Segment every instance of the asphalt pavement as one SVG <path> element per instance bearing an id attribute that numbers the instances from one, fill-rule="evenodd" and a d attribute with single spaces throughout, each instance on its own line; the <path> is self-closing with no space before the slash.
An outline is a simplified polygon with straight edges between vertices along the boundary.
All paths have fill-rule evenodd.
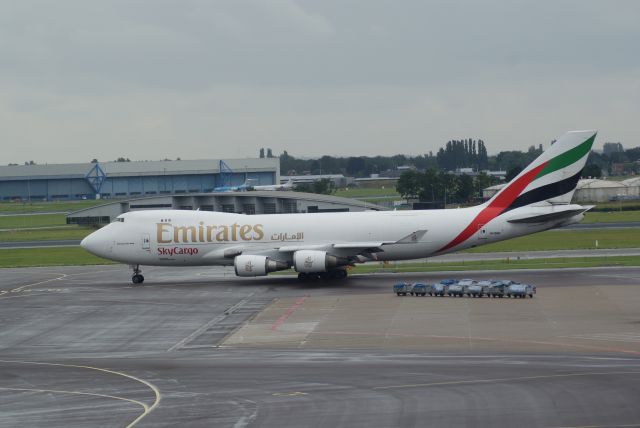
<path id="1" fill-rule="evenodd" d="M 499 272 L 502 276 L 538 285 L 535 299 L 400 298 L 389 292 L 394 280 L 422 281 L 425 274 L 357 275 L 345 281 L 306 284 L 289 277 L 237 279 L 229 268 L 146 268 L 144 286 L 132 286 L 126 265 L 93 267 L 67 267 L 1 270 L 0 300 L 0 426 L 84 427 L 89 426 L 295 426 L 378 427 L 401 426 L 496 426 L 500 427 L 639 426 L 640 414 L 640 320 L 637 309 L 640 296 L 640 268 L 609 268 Z M 262 337 L 247 335 L 254 343 L 232 344 L 247 331 L 259 325 L 267 331 Z M 480 279 L 494 276 L 496 272 L 467 272 L 463 275 Z M 290 339 L 289 344 L 268 340 L 279 334 Z M 456 274 L 428 274 L 433 281 Z"/>

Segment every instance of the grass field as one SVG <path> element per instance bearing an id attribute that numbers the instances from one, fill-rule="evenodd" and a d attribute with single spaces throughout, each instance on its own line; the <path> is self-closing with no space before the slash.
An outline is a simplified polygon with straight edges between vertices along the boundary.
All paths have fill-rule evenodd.
<path id="1" fill-rule="evenodd" d="M 0 214 L 16 214 L 40 212 L 71 212 L 116 201 L 114 200 L 82 200 L 78 201 L 42 202 L 0 202 Z"/>
<path id="2" fill-rule="evenodd" d="M 66 225 L 66 218 L 64 214 L 38 214 L 36 215 L 22 215 L 0 216 L 0 229 L 17 228 L 15 229 L 23 228 L 57 226 Z M 640 222 L 640 211 L 613 211 L 609 212 L 590 212 L 586 213 L 585 218 L 582 223 L 617 222 Z M 395 199 L 393 196 L 383 198 L 386 199 Z M 375 199 L 370 202 L 375 203 Z"/>
<path id="3" fill-rule="evenodd" d="M 536 251 L 547 250 L 596 249 L 635 248 L 640 246 L 640 229 L 632 228 L 624 229 L 604 229 L 582 230 L 562 230 L 548 231 L 486 245 L 465 251 L 475 253 L 510 251 Z M 596 239 L 599 243 L 596 248 Z"/>
<path id="4" fill-rule="evenodd" d="M 626 222 L 640 222 L 640 211 L 613 211 L 609 212 L 587 212 L 582 222 L 587 224 L 591 223 Z"/>
<path id="5" fill-rule="evenodd" d="M 64 240 L 80 240 L 93 231 L 91 227 L 83 227 L 72 225 L 66 226 L 65 214 L 22 215 L 18 212 L 59 211 L 72 211 L 104 203 L 107 201 L 77 201 L 29 204 L 0 203 L 0 213 L 10 213 L 11 215 L 0 216 L 0 229 L 12 229 L 0 232 L 0 242 Z M 529 251 L 575 249 L 596 249 L 596 239 L 600 249 L 640 247 L 640 229 L 622 229 L 568 230 L 550 231 L 479 247 L 467 251 L 477 253 L 504 251 Z M 502 269 L 518 267 L 523 268 L 553 266 L 563 267 L 592 266 L 595 262 L 597 266 L 610 265 L 640 265 L 640 257 L 622 258 L 603 258 L 540 260 L 533 261 L 529 260 L 513 261 L 509 264 L 503 261 L 489 262 L 468 262 L 460 264 L 437 264 L 431 261 L 425 266 L 417 266 L 413 264 L 403 264 L 393 268 L 403 271 L 412 271 L 409 269 L 430 270 Z M 35 248 L 33 249 L 22 249 L 0 250 L 0 267 L 19 266 L 39 266 L 93 264 L 105 264 L 110 262 L 93 256 L 79 248 Z M 608 212 L 588 212 L 583 223 L 630 222 L 640 221 L 640 211 L 615 211 Z M 371 197 L 384 197 L 393 199 L 399 196 L 393 187 L 386 189 L 352 189 L 337 193 L 341 196 L 366 198 Z M 374 266 L 358 266 L 355 271 L 362 269 L 381 269 Z M 623 202 L 624 207 L 630 206 L 628 202 Z M 619 203 L 612 203 L 617 207 Z"/>
<path id="6" fill-rule="evenodd" d="M 505 260 L 458 262 L 430 262 L 404 263 L 390 263 L 385 266 L 381 263 L 373 263 L 355 266 L 348 271 L 353 274 L 376 273 L 427 272 L 485 270 L 535 269 L 576 268 L 583 267 L 640 266 L 640 257 L 628 256 L 618 257 L 598 257 L 576 258 L 558 258 L 523 260 Z M 297 275 L 297 273 L 291 270 L 271 273 L 271 275 Z"/>
<path id="7" fill-rule="evenodd" d="M 606 211 L 604 212 L 623 211 L 640 211 L 640 201 L 619 201 L 617 202 L 608 202 L 590 203 L 596 206 L 590 211 L 595 212 L 599 212 Z M 586 202 L 581 205 L 590 205 Z"/>
<path id="8" fill-rule="evenodd" d="M 400 198 L 400 194 L 396 191 L 395 187 L 391 186 L 383 189 L 379 188 L 355 188 L 343 189 L 339 190 L 334 194 L 337 196 L 349 198 L 357 198 L 380 197 L 393 197 Z"/>
<path id="9" fill-rule="evenodd" d="M 66 225 L 66 218 L 65 214 L 30 214 L 28 215 L 20 215 L 0 216 L 0 229 L 8 229 L 12 228 L 16 229 L 25 228 L 40 227 L 61 226 Z"/>
<path id="10" fill-rule="evenodd" d="M 618 266 L 640 266 L 640 257 L 630 256 L 622 257 L 563 258 L 538 259 L 530 260 L 511 260 L 479 261 L 447 263 L 443 262 L 391 263 L 385 267 L 380 263 L 375 263 L 357 266 L 351 269 L 351 273 L 392 272 L 426 272 L 449 271 L 484 270 L 527 269 Z M 78 247 L 65 247 L 61 248 L 44 248 L 0 250 L 0 268 L 48 266 L 86 265 L 102 265 L 115 263 L 92 255 Z M 292 271 L 284 271 L 275 274 L 296 274 Z"/>
<path id="11" fill-rule="evenodd" d="M 0 229 L 7 229 L 0 232 L 0 242 L 36 241 L 59 240 L 78 240 L 83 238 L 95 229 L 88 227 L 82 227 L 75 225 L 66 225 L 66 219 L 64 214 L 32 214 L 27 215 L 22 215 L 0 216 Z"/>
<path id="12" fill-rule="evenodd" d="M 622 256 L 618 257 L 597 257 L 575 258 L 558 258 L 523 260 L 513 260 L 475 261 L 448 263 L 443 262 L 405 263 L 391 264 L 385 268 L 381 264 L 361 265 L 357 266 L 350 271 L 354 273 L 383 272 L 427 272 L 450 271 L 479 270 L 537 269 L 556 268 L 595 267 L 618 266 L 640 266 L 640 257 L 630 256 Z"/>
<path id="13" fill-rule="evenodd" d="M 94 265 L 113 264 L 115 263 L 95 256 L 78 247 L 59 247 L 57 248 L 40 248 L 18 249 L 0 249 L 0 267 L 4 268 L 13 267 L 29 267 L 52 266 L 81 265 Z"/>
<path id="14" fill-rule="evenodd" d="M 587 249 L 596 248 L 596 239 L 598 243 L 598 248 L 604 249 L 615 248 L 633 248 L 640 247 L 640 229 L 627 228 L 622 229 L 564 230 L 549 231 L 479 247 L 466 251 L 473 252 L 518 251 L 528 251 L 574 249 Z M 4 228 L 13 230 L 0 231 L 0 242 L 63 240 L 81 240 L 95 229 L 74 225 L 64 226 L 64 215 L 38 215 L 36 216 L 16 216 L 0 217 L 0 229 Z M 585 222 L 589 223 L 598 222 L 611 222 L 640 221 L 640 212 L 617 212 L 613 213 L 590 213 Z"/>
<path id="15" fill-rule="evenodd" d="M 69 226 L 71 227 L 25 230 L 0 232 L 0 242 L 40 241 L 61 240 L 80 240 L 96 229 L 91 228 L 74 226 Z"/>
<path id="16" fill-rule="evenodd" d="M 633 248 L 640 247 L 640 229 L 596 229 L 592 230 L 576 230 L 550 231 L 478 247 L 465 252 L 482 253 L 502 251 L 535 251 L 573 249 L 596 249 L 595 241 L 598 240 L 598 249 Z M 26 230 L 14 232 L 0 232 L 0 242 L 36 241 L 57 240 L 81 240 L 95 229 L 74 226 L 70 229 L 48 229 Z"/>

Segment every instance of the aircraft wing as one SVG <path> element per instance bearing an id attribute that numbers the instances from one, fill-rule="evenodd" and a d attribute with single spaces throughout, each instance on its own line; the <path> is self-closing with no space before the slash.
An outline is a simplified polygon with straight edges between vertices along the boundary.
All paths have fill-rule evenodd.
<path id="1" fill-rule="evenodd" d="M 288 245 L 279 247 L 279 251 L 284 252 L 292 252 L 300 250 L 316 250 L 339 249 L 351 249 L 355 250 L 364 249 L 377 249 L 382 252 L 385 245 L 400 244 L 409 244 L 418 243 L 427 232 L 427 230 L 418 230 L 396 241 L 372 241 L 339 243 L 312 245 Z"/>
<path id="2" fill-rule="evenodd" d="M 384 247 L 388 245 L 405 244 L 409 245 L 418 243 L 427 232 L 427 230 L 418 230 L 396 241 L 373 241 L 311 244 L 307 244 L 283 245 L 279 247 L 273 247 L 269 249 L 254 247 L 236 246 L 212 251 L 204 256 L 204 258 L 217 259 L 223 258 L 230 259 L 242 254 L 254 254 L 277 253 L 289 255 L 297 251 L 308 250 L 326 251 L 341 256 L 357 257 L 362 256 L 368 259 L 375 259 L 374 253 L 384 252 Z"/>
<path id="3" fill-rule="evenodd" d="M 313 245 L 306 244 L 298 245 L 286 245 L 278 248 L 278 251 L 286 253 L 302 250 L 318 250 L 331 252 L 333 250 L 339 250 L 340 253 L 347 253 L 354 256 L 379 252 L 384 252 L 384 246 L 398 244 L 413 244 L 418 243 L 427 232 L 427 230 L 418 230 L 396 241 L 371 241 L 339 243 L 332 243 Z"/>

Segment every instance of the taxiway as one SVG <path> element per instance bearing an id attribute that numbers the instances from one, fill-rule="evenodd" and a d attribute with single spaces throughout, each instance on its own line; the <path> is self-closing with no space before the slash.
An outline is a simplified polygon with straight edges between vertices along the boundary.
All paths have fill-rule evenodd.
<path id="1" fill-rule="evenodd" d="M 116 266 L 21 269 L 2 269 L 0 285 L 0 425 L 5 426 L 222 426 L 497 426 L 548 427 L 571 426 L 640 426 L 640 407 L 640 269 L 617 268 L 430 274 L 357 275 L 344 282 L 303 284 L 290 277 L 238 279 L 226 268 L 145 268 L 145 286 L 131 286 L 127 267 Z M 435 280 L 448 277 L 507 277 L 538 286 L 535 299 L 397 297 L 389 291 L 393 281 Z"/>

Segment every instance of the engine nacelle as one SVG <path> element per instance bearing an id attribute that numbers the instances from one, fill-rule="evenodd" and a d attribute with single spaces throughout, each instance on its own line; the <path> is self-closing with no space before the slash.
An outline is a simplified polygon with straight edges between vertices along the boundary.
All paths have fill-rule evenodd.
<path id="1" fill-rule="evenodd" d="M 236 275 L 242 277 L 247 277 L 264 276 L 271 272 L 290 268 L 288 264 L 283 262 L 277 261 L 265 256 L 251 255 L 239 255 L 234 258 L 234 267 Z"/>
<path id="2" fill-rule="evenodd" d="M 348 260 L 347 259 L 331 255 L 325 251 L 307 250 L 298 250 L 293 255 L 293 264 L 296 271 L 301 273 L 318 272 L 325 272 L 334 267 L 348 265 Z"/>

